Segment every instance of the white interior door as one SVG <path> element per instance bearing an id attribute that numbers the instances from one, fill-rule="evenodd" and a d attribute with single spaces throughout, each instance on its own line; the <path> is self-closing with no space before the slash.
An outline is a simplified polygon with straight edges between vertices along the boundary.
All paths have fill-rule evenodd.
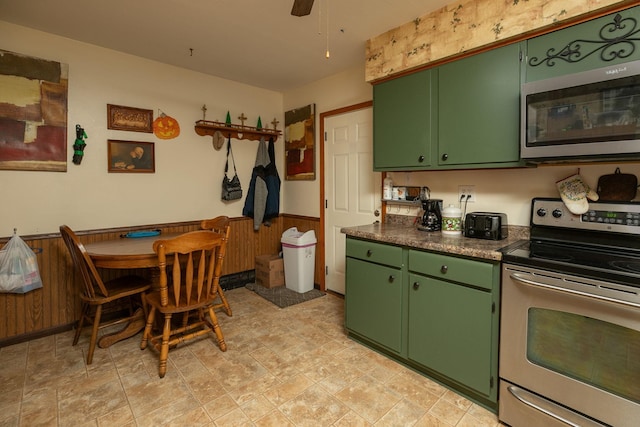
<path id="1" fill-rule="evenodd" d="M 326 289 L 343 294 L 345 289 L 345 254 L 346 236 L 340 232 L 341 227 L 370 224 L 380 220 L 381 200 L 380 173 L 373 172 L 373 140 L 372 107 L 327 117 L 325 121 L 325 195 L 326 199 L 325 210 L 325 235 Z"/>

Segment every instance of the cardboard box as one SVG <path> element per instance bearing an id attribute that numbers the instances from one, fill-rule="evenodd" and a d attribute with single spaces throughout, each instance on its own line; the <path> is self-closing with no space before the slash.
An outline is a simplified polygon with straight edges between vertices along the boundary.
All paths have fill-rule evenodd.
<path id="1" fill-rule="evenodd" d="M 284 268 L 284 260 L 277 255 L 261 255 L 255 257 L 255 269 L 256 283 L 267 288 L 271 288 L 285 285 Z"/>

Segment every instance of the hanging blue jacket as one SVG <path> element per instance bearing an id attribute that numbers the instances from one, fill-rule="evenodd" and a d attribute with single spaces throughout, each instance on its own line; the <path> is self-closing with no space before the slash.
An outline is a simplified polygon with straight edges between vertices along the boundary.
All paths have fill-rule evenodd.
<path id="1" fill-rule="evenodd" d="M 267 196 L 265 213 L 264 214 L 264 219 L 266 220 L 277 217 L 279 214 L 279 206 L 281 181 L 276 167 L 274 149 L 274 142 L 273 137 L 271 137 L 268 146 L 268 152 L 270 163 L 266 166 L 264 179 L 266 183 L 268 192 Z"/>
<path id="2" fill-rule="evenodd" d="M 245 200 L 245 205 L 243 209 L 243 216 L 253 217 L 254 221 L 254 230 L 258 231 L 263 220 L 265 211 L 268 192 L 267 186 L 265 180 L 265 167 L 270 163 L 264 138 L 260 139 L 255 165 L 252 172 L 252 176 L 247 196 Z"/>

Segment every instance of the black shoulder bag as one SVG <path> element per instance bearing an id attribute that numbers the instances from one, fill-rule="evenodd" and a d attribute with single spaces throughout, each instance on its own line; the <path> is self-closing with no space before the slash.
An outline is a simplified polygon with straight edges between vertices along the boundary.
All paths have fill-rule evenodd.
<path id="1" fill-rule="evenodd" d="M 228 139 L 227 152 L 227 160 L 225 166 L 225 174 L 222 183 L 222 190 L 221 199 L 227 201 L 241 199 L 242 197 L 242 191 L 241 184 L 238 177 L 236 169 L 235 162 L 231 148 L 231 140 L 230 135 Z M 231 154 L 232 161 L 234 170 L 234 176 L 230 181 L 227 175 L 229 159 L 229 154 Z"/>

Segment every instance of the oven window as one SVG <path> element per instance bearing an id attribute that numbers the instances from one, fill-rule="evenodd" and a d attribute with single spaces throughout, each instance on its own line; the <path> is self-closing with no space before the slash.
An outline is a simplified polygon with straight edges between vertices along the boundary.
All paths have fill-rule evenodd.
<path id="1" fill-rule="evenodd" d="M 640 332 L 624 327 L 581 315 L 539 308 L 530 308 L 528 312 L 527 357 L 530 362 L 635 402 L 640 404 Z"/>

